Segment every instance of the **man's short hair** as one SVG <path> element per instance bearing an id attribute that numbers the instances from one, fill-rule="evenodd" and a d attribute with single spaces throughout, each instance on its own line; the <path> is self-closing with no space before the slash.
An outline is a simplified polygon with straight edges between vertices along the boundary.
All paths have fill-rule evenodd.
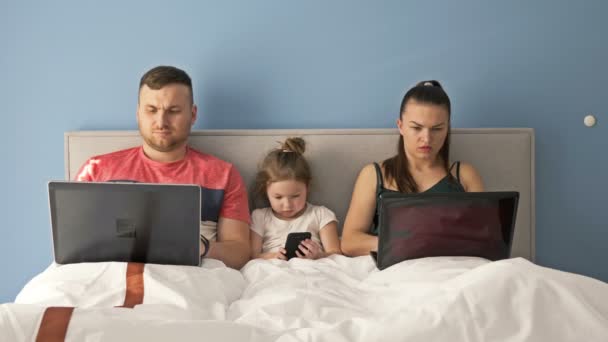
<path id="1" fill-rule="evenodd" d="M 192 81 L 188 74 L 184 71 L 178 68 L 171 66 L 157 66 L 146 72 L 142 77 L 140 81 L 139 90 L 145 85 L 151 89 L 158 90 L 169 84 L 183 84 L 189 88 L 190 92 L 191 103 L 193 103 L 193 98 Z"/>

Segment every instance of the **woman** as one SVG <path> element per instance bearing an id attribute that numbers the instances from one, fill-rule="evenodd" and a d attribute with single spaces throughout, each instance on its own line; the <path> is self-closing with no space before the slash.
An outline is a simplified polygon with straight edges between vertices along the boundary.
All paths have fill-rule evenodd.
<path id="1" fill-rule="evenodd" d="M 350 256 L 368 255 L 370 251 L 376 251 L 378 243 L 377 232 L 377 205 L 380 194 L 387 192 L 416 193 L 429 192 L 483 192 L 483 184 L 480 176 L 471 164 L 458 162 L 449 163 L 450 122 L 451 106 L 449 98 L 438 81 L 422 81 L 412 88 L 406 93 L 401 103 L 400 116 L 397 122 L 400 134 L 397 155 L 382 162 L 381 165 L 374 163 L 365 166 L 361 171 L 355 184 L 349 209 L 345 220 L 341 244 L 343 253 Z"/>

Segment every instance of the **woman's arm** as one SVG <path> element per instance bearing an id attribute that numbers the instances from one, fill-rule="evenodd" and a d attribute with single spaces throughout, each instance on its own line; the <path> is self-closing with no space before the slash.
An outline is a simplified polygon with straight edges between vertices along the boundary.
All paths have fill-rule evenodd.
<path id="1" fill-rule="evenodd" d="M 376 204 L 376 188 L 377 180 L 375 168 L 373 164 L 367 164 L 361 171 L 355 183 L 351 201 L 344 225 L 341 243 L 342 252 L 346 255 L 351 256 L 355 256 L 368 255 L 370 251 L 377 251 L 378 238 L 368 233 L 372 222 Z"/>
<path id="2" fill-rule="evenodd" d="M 461 162 L 460 169 L 460 181 L 464 188 L 466 192 L 483 192 L 484 188 L 482 179 L 480 175 L 477 171 L 471 164 L 467 163 Z"/>

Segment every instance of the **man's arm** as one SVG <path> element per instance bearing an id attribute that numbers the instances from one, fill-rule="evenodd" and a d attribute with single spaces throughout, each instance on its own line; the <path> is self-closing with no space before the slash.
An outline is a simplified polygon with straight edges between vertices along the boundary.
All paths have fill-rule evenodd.
<path id="1" fill-rule="evenodd" d="M 250 233 L 249 222 L 250 218 L 248 206 L 247 191 L 243 181 L 240 175 L 233 166 L 229 171 L 230 172 L 217 225 L 217 241 L 210 243 L 210 248 L 207 257 L 214 258 L 222 261 L 228 266 L 232 268 L 239 269 L 244 266 L 246 262 L 250 260 Z"/>
<path id="2" fill-rule="evenodd" d="M 217 259 L 222 261 L 228 266 L 235 269 L 241 269 L 250 259 L 250 247 L 249 243 L 250 235 L 250 231 L 248 223 L 238 220 L 220 217 L 218 221 L 217 230 L 217 241 L 210 241 L 210 249 L 206 257 Z"/>

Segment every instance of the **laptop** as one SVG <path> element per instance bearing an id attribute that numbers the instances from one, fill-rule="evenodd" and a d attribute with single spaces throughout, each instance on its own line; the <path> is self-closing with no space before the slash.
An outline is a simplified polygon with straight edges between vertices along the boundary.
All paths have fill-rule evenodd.
<path id="1" fill-rule="evenodd" d="M 426 193 L 410 194 L 390 193 L 382 194 L 379 200 L 378 251 L 372 254 L 379 269 L 383 269 L 401 261 L 418 258 L 438 256 L 472 256 L 495 260 L 505 259 L 510 257 L 519 198 L 519 192 L 465 192 L 463 193 Z"/>
<path id="2" fill-rule="evenodd" d="M 114 261 L 197 266 L 200 262 L 199 244 L 201 213 L 201 191 L 199 185 L 129 183 L 62 182 L 52 181 L 48 185 L 54 259 L 59 264 Z"/>

